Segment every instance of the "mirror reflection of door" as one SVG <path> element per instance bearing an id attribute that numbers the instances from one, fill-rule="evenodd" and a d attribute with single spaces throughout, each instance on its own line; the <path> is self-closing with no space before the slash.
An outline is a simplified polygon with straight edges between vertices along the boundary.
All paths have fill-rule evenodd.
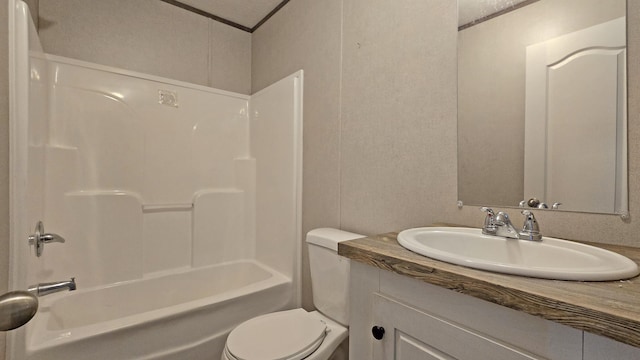
<path id="1" fill-rule="evenodd" d="M 627 211 L 626 156 L 626 60 L 625 17 L 617 19 L 527 47 L 524 199 L 535 197 L 548 204 L 559 202 L 564 210 L 599 212 L 608 213 Z"/>

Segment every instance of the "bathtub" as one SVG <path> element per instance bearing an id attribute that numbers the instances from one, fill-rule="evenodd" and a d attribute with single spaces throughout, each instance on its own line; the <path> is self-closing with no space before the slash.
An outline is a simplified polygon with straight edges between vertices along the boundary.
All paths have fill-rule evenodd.
<path id="1" fill-rule="evenodd" d="M 289 278 L 255 261 L 237 261 L 224 264 L 194 269 L 186 269 L 96 288 L 56 294 L 41 298 L 40 308 L 37 315 L 28 326 L 26 340 L 27 359 L 155 359 L 219 359 L 228 333 L 241 322 L 257 315 L 294 307 L 291 302 L 292 284 Z M 80 276 L 77 285 L 82 286 Z"/>

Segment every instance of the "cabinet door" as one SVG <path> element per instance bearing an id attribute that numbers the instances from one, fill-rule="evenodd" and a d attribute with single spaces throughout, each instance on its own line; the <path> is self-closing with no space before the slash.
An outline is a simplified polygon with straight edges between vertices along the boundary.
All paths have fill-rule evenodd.
<path id="1" fill-rule="evenodd" d="M 627 360 L 635 360 L 640 359 L 640 348 L 625 344 L 597 335 L 586 332 L 584 334 L 584 355 L 583 360 L 599 360 L 604 359 Z"/>
<path id="2" fill-rule="evenodd" d="M 373 304 L 373 325 L 385 328 L 384 336 L 378 341 L 373 342 L 373 360 L 447 360 L 454 359 L 465 360 L 488 359 L 499 360 L 542 359 L 532 354 L 511 346 L 489 336 L 479 333 L 455 323 L 411 307 L 379 294 L 375 294 Z"/>

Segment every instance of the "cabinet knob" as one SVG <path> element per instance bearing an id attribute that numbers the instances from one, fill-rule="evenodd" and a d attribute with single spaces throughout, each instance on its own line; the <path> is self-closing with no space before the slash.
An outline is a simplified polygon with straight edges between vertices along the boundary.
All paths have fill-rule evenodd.
<path id="1" fill-rule="evenodd" d="M 385 331 L 385 330 L 383 327 L 373 326 L 371 332 L 372 330 L 373 337 L 378 340 L 380 340 L 383 338 Z"/>

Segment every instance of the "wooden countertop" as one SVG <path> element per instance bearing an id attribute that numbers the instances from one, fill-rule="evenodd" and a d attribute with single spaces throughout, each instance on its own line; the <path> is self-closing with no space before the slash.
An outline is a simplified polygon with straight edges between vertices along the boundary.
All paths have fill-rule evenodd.
<path id="1" fill-rule="evenodd" d="M 548 280 L 501 274 L 472 269 L 435 260 L 414 253 L 400 246 L 396 239 L 398 233 L 394 232 L 340 243 L 338 247 L 339 254 L 353 260 L 465 294 L 537 316 L 575 328 L 607 337 L 640 348 L 640 276 L 626 280 L 603 282 L 587 282 Z M 587 243 L 592 245 L 620 253 L 640 264 L 640 248 L 622 246 Z"/>

